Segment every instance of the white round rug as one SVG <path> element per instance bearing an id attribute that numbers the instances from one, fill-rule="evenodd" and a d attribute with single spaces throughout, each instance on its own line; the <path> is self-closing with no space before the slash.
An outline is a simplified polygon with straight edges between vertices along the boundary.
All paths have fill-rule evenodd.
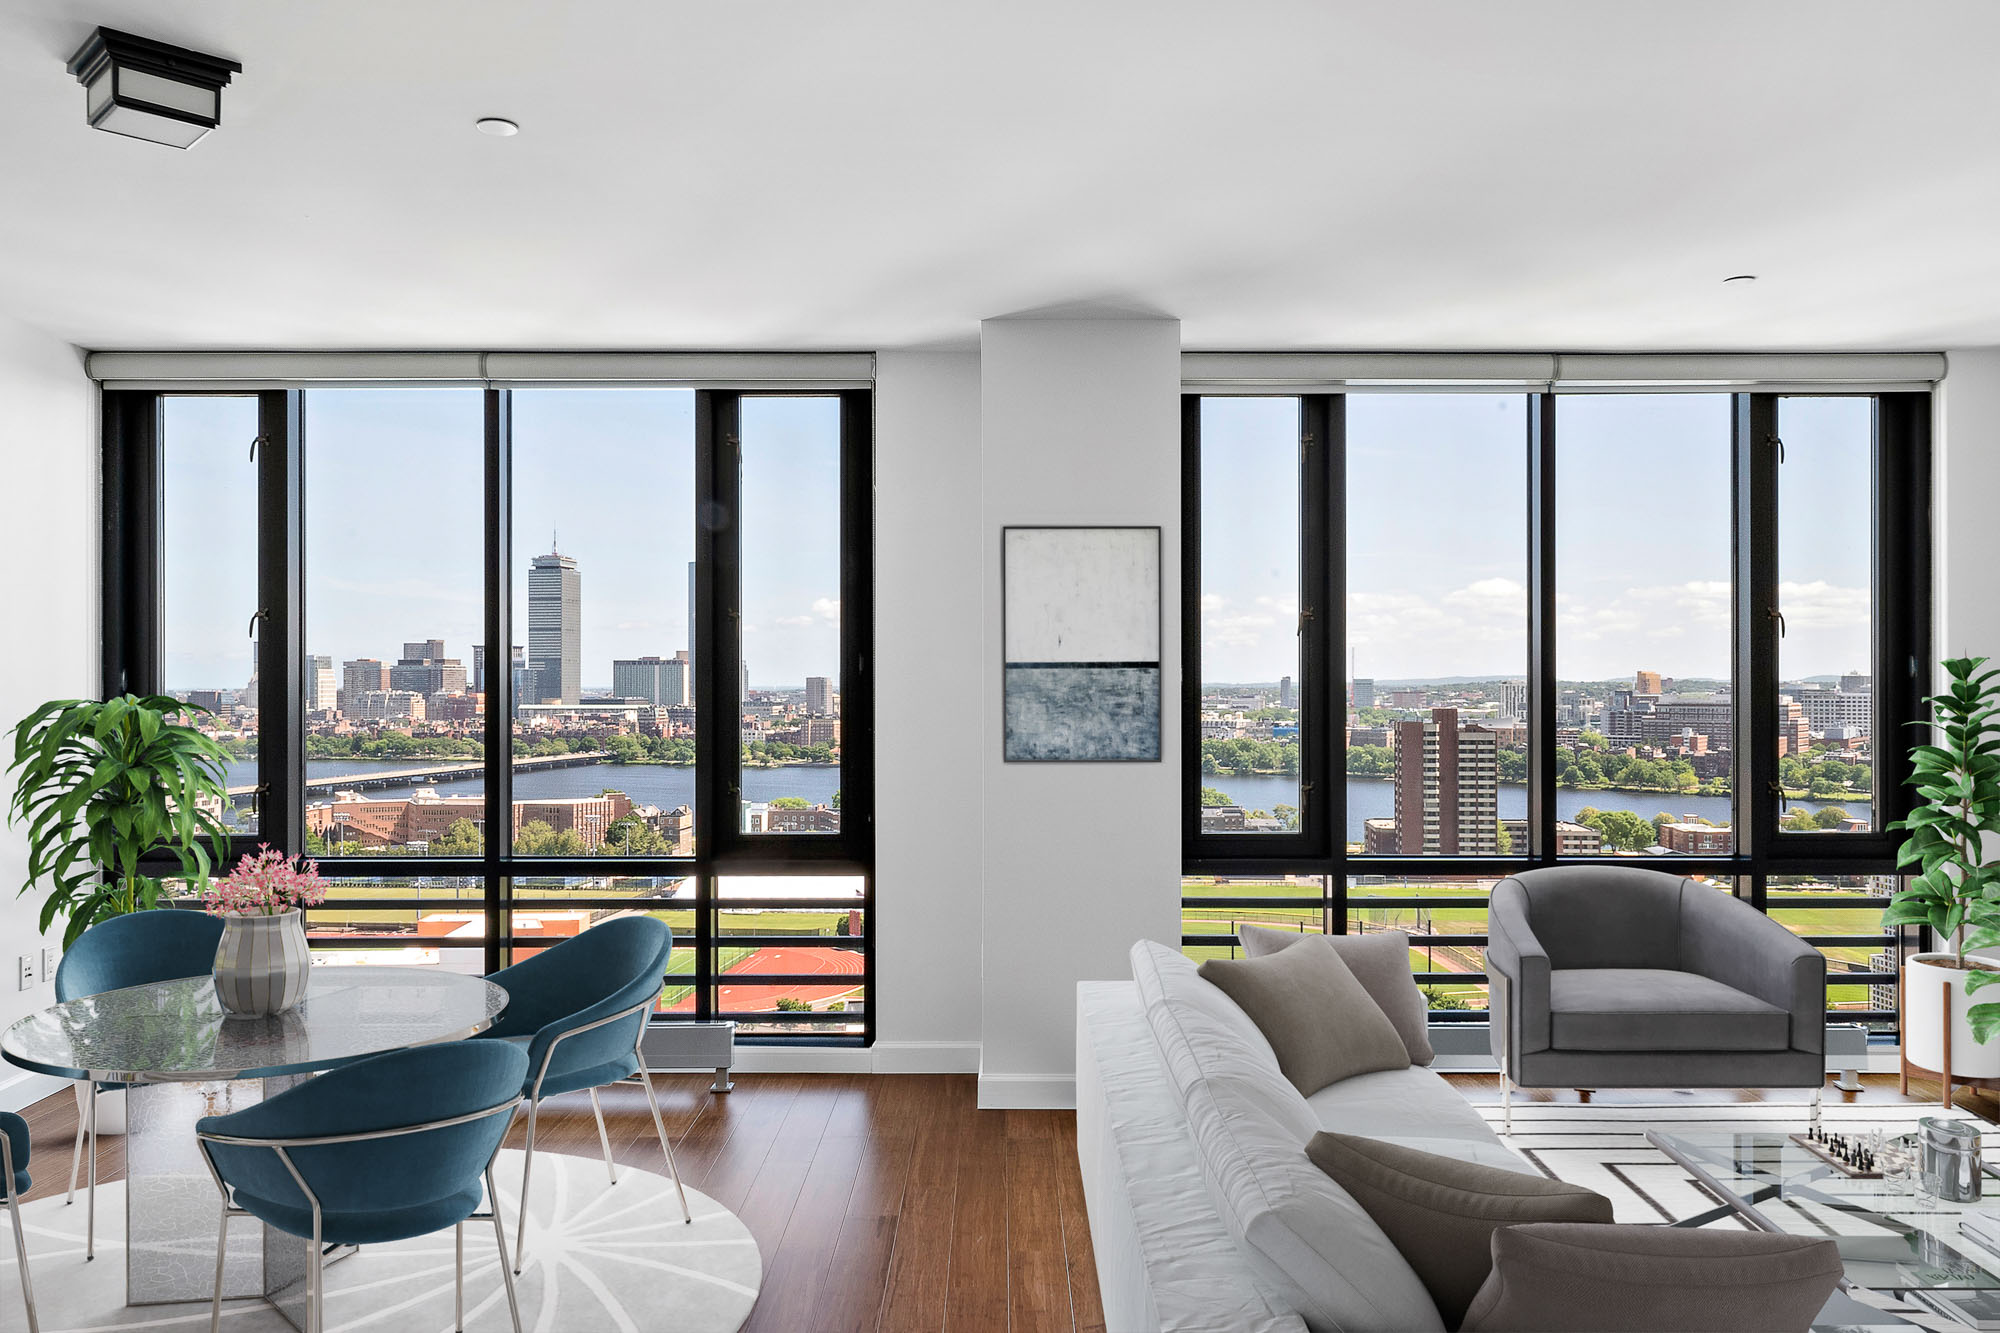
<path id="1" fill-rule="evenodd" d="M 761 1283 L 762 1263 L 755 1239 L 741 1220 L 706 1195 L 687 1189 L 693 1223 L 683 1223 L 671 1180 L 621 1164 L 617 1186 L 609 1185 L 602 1159 L 537 1152 L 526 1265 L 516 1282 L 524 1333 L 590 1333 L 671 1328 L 678 1333 L 734 1333 L 748 1317 Z M 206 1330 L 209 1304 L 125 1306 L 124 1185 L 111 1183 L 98 1186 L 96 1261 L 84 1262 L 84 1199 L 66 1207 L 60 1195 L 21 1206 L 43 1330 Z M 446 1333 L 453 1328 L 453 1235 L 449 1230 L 399 1243 L 370 1246 L 327 1266 L 327 1333 L 353 1329 Z M 510 1328 L 491 1222 L 466 1223 L 465 1284 L 466 1329 L 484 1332 Z M 222 1326 L 232 1333 L 293 1333 L 292 1326 L 260 1299 L 225 1301 Z M 494 1164 L 509 1247 L 514 1241 L 523 1154 L 509 1149 Z M 0 1235 L 0 1327 L 21 1327 L 20 1291 L 11 1235 Z M 212 1263 L 212 1233 L 195 1247 Z M 238 1218 L 231 1230 L 256 1225 Z"/>

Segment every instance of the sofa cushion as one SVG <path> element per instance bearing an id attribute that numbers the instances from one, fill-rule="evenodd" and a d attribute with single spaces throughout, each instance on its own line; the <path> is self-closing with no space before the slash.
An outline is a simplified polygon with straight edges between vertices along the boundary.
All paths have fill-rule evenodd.
<path id="1" fill-rule="evenodd" d="M 1411 1063 L 1428 1067 L 1436 1055 L 1428 1036 L 1428 1005 L 1411 972 L 1408 934 L 1392 930 L 1375 934 L 1323 936 L 1392 1023 L 1404 1043 Z M 1281 950 L 1309 935 L 1246 925 L 1239 927 L 1239 935 L 1246 957 L 1261 957 Z"/>
<path id="2" fill-rule="evenodd" d="M 1673 1333 L 1684 1329 L 1724 1333 L 1805 1333 L 1840 1281 L 1844 1270 L 1833 1239 L 1737 1230 L 1551 1223 L 1505 1227 L 1491 1234 L 1492 1271 L 1460 1326 L 1468 1333 Z"/>
<path id="3" fill-rule="evenodd" d="M 1661 969 L 1554 969 L 1550 982 L 1552 1049 L 1585 1051 L 1784 1050 L 1789 1044 L 1790 1018 L 1786 1011 L 1699 974 Z"/>
<path id="4" fill-rule="evenodd" d="M 1492 1129 L 1458 1091 L 1432 1070 L 1413 1066 L 1354 1077 L 1323 1088 L 1306 1099 L 1316 1129 L 1374 1137 L 1417 1135 L 1496 1143 Z"/>
<path id="5" fill-rule="evenodd" d="M 1360 1074 L 1409 1066 L 1408 1052 L 1390 1021 L 1324 937 L 1313 937 L 1285 950 L 1261 958 L 1211 959 L 1199 965 L 1199 976 L 1221 988 L 1250 1016 L 1274 1050 L 1280 1069 L 1301 1094 L 1309 1095 L 1332 1083 Z"/>
<path id="6" fill-rule="evenodd" d="M 1611 1223 L 1612 1203 L 1597 1192 L 1535 1174 L 1471 1163 L 1369 1138 L 1322 1132 L 1306 1145 L 1311 1160 L 1355 1197 L 1407 1259 L 1429 1291 L 1447 1328 L 1457 1328 L 1491 1270 L 1490 1236 L 1499 1227 L 1532 1222 Z"/>
<path id="7" fill-rule="evenodd" d="M 1224 1049 L 1216 1038 L 1224 1025 L 1199 996 L 1201 990 L 1233 1009 L 1231 1002 L 1198 977 L 1194 963 L 1167 946 L 1142 941 L 1131 950 L 1132 967 L 1149 1024 L 1161 1046 L 1170 1083 L 1177 1089 L 1212 1203 L 1258 1280 L 1284 1299 L 1315 1333 L 1368 1329 L 1442 1331 L 1434 1304 L 1408 1263 L 1355 1200 L 1310 1162 L 1303 1145 L 1318 1128 L 1303 1098 L 1269 1065 L 1277 1089 L 1257 1080 L 1258 1062 L 1272 1060 L 1267 1046 L 1255 1061 Z"/>

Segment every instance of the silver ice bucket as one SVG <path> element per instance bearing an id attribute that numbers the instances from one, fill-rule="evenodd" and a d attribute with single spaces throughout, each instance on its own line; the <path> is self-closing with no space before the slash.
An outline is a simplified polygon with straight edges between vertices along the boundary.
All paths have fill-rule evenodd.
<path id="1" fill-rule="evenodd" d="M 1965 1121 L 1926 1116 L 1919 1121 L 1922 1177 L 1925 1189 L 1938 1199 L 1949 1202 L 1974 1202 L 1981 1198 L 1982 1173 L 1980 1164 L 1981 1144 L 1978 1130 Z"/>

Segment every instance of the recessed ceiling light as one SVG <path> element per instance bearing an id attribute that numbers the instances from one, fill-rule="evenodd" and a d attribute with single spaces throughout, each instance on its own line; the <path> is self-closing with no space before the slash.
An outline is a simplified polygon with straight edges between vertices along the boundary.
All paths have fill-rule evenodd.
<path id="1" fill-rule="evenodd" d="M 1750 283 L 1757 281 L 1757 274 L 1740 274 L 1727 277 L 1723 280 L 1725 284 Z"/>
<path id="2" fill-rule="evenodd" d="M 518 124 L 508 119 L 492 117 L 478 119 L 475 124 L 479 131 L 490 136 L 499 137 L 510 137 L 520 133 Z"/>

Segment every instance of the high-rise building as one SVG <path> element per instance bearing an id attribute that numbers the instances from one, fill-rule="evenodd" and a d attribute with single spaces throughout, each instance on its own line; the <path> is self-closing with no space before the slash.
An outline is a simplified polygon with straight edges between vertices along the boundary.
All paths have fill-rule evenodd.
<path id="1" fill-rule="evenodd" d="M 1868 674 L 1850 672 L 1843 675 L 1840 680 L 1839 688 L 1843 693 L 1872 693 L 1872 676 Z"/>
<path id="2" fill-rule="evenodd" d="M 1793 694 L 1813 732 L 1824 733 L 1830 728 L 1843 727 L 1857 728 L 1865 736 L 1872 728 L 1873 708 L 1872 693 L 1865 690 L 1857 691 L 1806 688 Z"/>
<path id="3" fill-rule="evenodd" d="M 548 554 L 535 556 L 531 563 L 528 592 L 529 630 L 527 649 L 527 666 L 532 675 L 535 702 L 578 703 L 581 693 L 581 581 L 577 561 L 552 549 Z"/>
<path id="4" fill-rule="evenodd" d="M 1366 678 L 1355 678 L 1352 683 L 1352 701 L 1354 708 L 1375 707 L 1376 699 L 1375 680 Z"/>
<path id="5" fill-rule="evenodd" d="M 1506 681 L 1501 684 L 1502 710 L 1503 715 L 1518 719 L 1525 719 L 1528 714 L 1528 684 L 1524 681 Z"/>
<path id="6" fill-rule="evenodd" d="M 344 663 L 339 699 L 342 712 L 359 715 L 362 697 L 369 692 L 389 690 L 389 668 L 378 659 L 355 659 Z"/>
<path id="7" fill-rule="evenodd" d="M 612 694 L 621 699 L 642 699 L 654 705 L 687 706 L 692 700 L 686 652 L 679 652 L 672 658 L 649 656 L 633 659 L 614 659 L 613 664 Z"/>
<path id="8" fill-rule="evenodd" d="M 1640 670 L 1635 673 L 1635 681 L 1634 694 L 1659 696 L 1663 691 L 1663 684 L 1661 672 Z"/>
<path id="9" fill-rule="evenodd" d="M 1811 745 L 1811 727 L 1802 705 L 1792 695 L 1780 695 L 1778 737 L 1780 757 L 1804 754 Z"/>
<path id="10" fill-rule="evenodd" d="M 465 694 L 468 682 L 467 671 L 460 660 L 444 657 L 444 641 L 433 639 L 404 643 L 404 657 L 389 669 L 389 688 L 394 691 L 407 691 L 425 696 Z"/>
<path id="11" fill-rule="evenodd" d="M 1430 720 L 1397 723 L 1395 783 L 1395 838 L 1403 855 L 1498 855 L 1498 773 L 1496 736 L 1479 726 L 1460 727 L 1456 708 L 1433 708 Z"/>
<path id="12" fill-rule="evenodd" d="M 807 677 L 805 681 L 805 707 L 808 714 L 815 716 L 831 716 L 833 712 L 831 680 L 825 677 Z"/>
<path id="13" fill-rule="evenodd" d="M 332 658 L 326 655 L 309 655 L 307 661 L 305 706 L 308 713 L 337 707 L 337 681 Z"/>
<path id="14" fill-rule="evenodd" d="M 1278 706 L 1284 708 L 1296 708 L 1296 695 L 1292 676 L 1283 676 L 1279 683 L 1277 702 Z"/>

